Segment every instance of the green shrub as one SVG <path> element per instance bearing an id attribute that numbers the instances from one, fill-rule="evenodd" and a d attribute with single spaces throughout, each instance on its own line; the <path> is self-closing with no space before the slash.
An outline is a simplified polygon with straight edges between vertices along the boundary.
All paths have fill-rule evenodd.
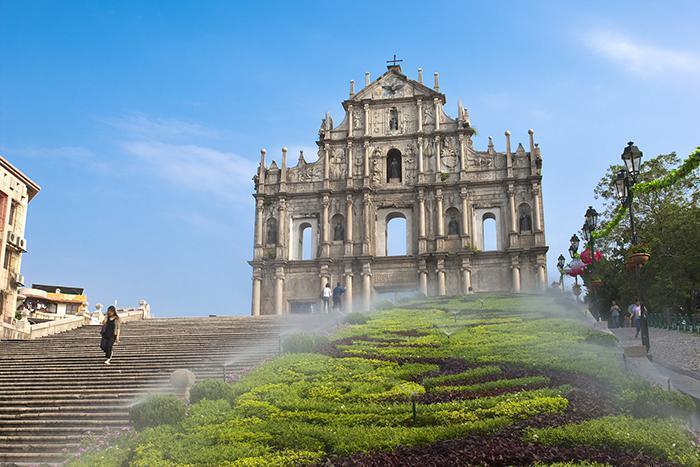
<path id="1" fill-rule="evenodd" d="M 629 448 L 646 452 L 685 466 L 700 466 L 700 455 L 689 433 L 672 419 L 637 419 L 627 416 L 608 416 L 579 423 L 540 429 L 527 429 L 526 439 L 549 445 L 569 447 L 577 447 L 582 445 L 594 447 L 601 447 L 614 449 Z"/>
<path id="2" fill-rule="evenodd" d="M 635 387 L 623 390 L 620 397 L 622 408 L 635 417 L 666 417 L 671 416 L 685 418 L 695 409 L 695 403 L 690 397 L 674 391 L 668 391 L 657 387 L 639 384 Z"/>
<path id="3" fill-rule="evenodd" d="M 303 333 L 297 333 L 285 337 L 282 343 L 282 350 L 286 353 L 311 353 L 316 352 L 328 343 L 328 338 L 325 336 Z"/>
<path id="4" fill-rule="evenodd" d="M 358 312 L 351 312 L 346 315 L 344 321 L 348 324 L 361 325 L 366 323 L 369 319 L 365 314 Z"/>
<path id="5" fill-rule="evenodd" d="M 233 397 L 233 392 L 231 386 L 222 380 L 214 379 L 206 379 L 195 384 L 190 391 L 190 403 L 196 403 L 204 399 L 213 400 L 225 400 L 230 401 Z"/>
<path id="6" fill-rule="evenodd" d="M 176 397 L 171 395 L 152 395 L 142 402 L 132 406 L 129 413 L 131 423 L 137 430 L 141 430 L 145 428 L 158 426 L 163 424 L 172 425 L 177 424 L 185 418 L 186 412 L 186 408 L 185 403 Z"/>
<path id="7" fill-rule="evenodd" d="M 585 340 L 586 343 L 594 344 L 609 347 L 615 347 L 617 344 L 617 338 L 612 334 L 595 331 L 591 330 L 586 337 Z"/>

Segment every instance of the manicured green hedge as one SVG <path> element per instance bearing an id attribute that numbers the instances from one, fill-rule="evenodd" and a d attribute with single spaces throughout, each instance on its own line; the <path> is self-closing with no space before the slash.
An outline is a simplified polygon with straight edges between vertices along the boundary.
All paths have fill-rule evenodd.
<path id="1" fill-rule="evenodd" d="M 148 397 L 143 401 L 133 406 L 129 412 L 131 424 L 138 430 L 165 424 L 171 425 L 176 424 L 183 420 L 186 414 L 186 407 L 184 402 L 176 397 L 171 395 L 153 395 Z"/>
<path id="2" fill-rule="evenodd" d="M 231 401 L 233 398 L 233 391 L 231 385 L 222 380 L 212 379 L 207 379 L 194 384 L 190 391 L 190 403 L 196 403 L 204 399 L 213 400 L 224 400 Z"/>

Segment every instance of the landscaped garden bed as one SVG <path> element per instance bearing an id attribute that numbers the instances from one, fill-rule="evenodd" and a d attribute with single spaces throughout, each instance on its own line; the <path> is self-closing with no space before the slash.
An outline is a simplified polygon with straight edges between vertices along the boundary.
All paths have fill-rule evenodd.
<path id="1" fill-rule="evenodd" d="M 192 390 L 196 400 L 183 418 L 163 424 L 124 434 L 111 447 L 76 458 L 73 465 L 290 465 L 546 465 L 562 462 L 572 465 L 700 465 L 698 450 L 684 424 L 693 402 L 680 395 L 652 388 L 625 372 L 607 338 L 584 325 L 577 310 L 568 310 L 545 297 L 473 296 L 469 298 L 415 302 L 404 308 L 379 311 L 362 324 L 351 325 L 315 347 L 316 353 L 289 353 L 278 357 L 229 384 L 206 382 Z"/>

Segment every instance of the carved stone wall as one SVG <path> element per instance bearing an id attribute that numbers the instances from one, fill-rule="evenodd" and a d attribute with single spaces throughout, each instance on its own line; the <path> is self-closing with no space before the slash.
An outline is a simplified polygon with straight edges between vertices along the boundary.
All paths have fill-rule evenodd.
<path id="1" fill-rule="evenodd" d="M 529 152 L 520 144 L 512 151 L 509 131 L 506 135 L 505 152 L 498 152 L 490 136 L 486 150 L 477 150 L 471 141 L 474 134 L 467 111 L 459 103 L 455 119 L 445 113 L 446 97 L 438 91 L 406 77 L 398 66 L 391 66 L 385 74 L 343 102 L 345 117 L 337 127 L 329 114 L 321 121 L 315 161 L 306 161 L 308 155 L 300 154 L 295 165 L 287 168 L 285 151 L 280 162 L 267 163 L 263 151 L 256 178 L 256 225 L 253 267 L 253 315 L 317 310 L 323 283 L 341 283 L 347 290 L 344 297 L 347 308 L 367 309 L 378 294 L 401 291 L 439 295 L 498 290 L 524 291 L 542 289 L 546 284 L 546 251 L 541 193 L 541 154 L 529 130 Z M 407 256 L 386 256 L 387 220 L 398 215 L 406 219 Z M 496 218 L 498 243 L 496 251 L 483 252 L 482 231 L 484 216 Z M 302 226 L 312 226 L 312 259 L 301 260 Z M 279 228 L 276 245 L 267 244 L 265 227 L 269 217 L 275 217 Z"/>

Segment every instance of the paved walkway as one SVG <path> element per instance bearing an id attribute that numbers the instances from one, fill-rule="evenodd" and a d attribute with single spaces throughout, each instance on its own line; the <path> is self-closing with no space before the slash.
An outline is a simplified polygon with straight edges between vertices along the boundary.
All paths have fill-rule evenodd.
<path id="1" fill-rule="evenodd" d="M 654 328 L 650 328 L 650 352 L 654 362 L 689 372 L 694 373 L 696 377 L 700 379 L 700 336 L 681 332 Z M 635 328 L 617 328 L 611 330 L 619 339 L 621 346 L 625 347 L 637 345 L 641 345 L 641 339 L 634 339 Z"/>

